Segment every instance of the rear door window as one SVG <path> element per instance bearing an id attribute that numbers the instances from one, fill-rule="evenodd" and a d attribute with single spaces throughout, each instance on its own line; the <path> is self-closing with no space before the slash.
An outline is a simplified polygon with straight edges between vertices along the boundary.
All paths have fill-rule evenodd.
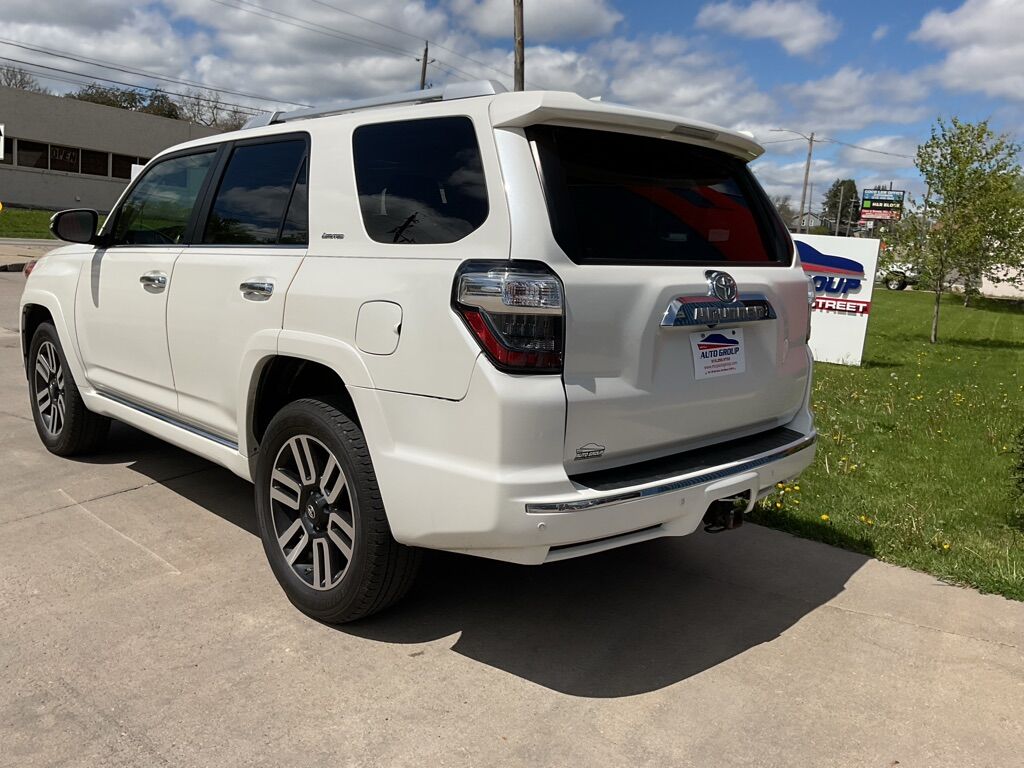
<path id="1" fill-rule="evenodd" d="M 675 141 L 607 131 L 551 126 L 537 126 L 526 130 L 539 160 L 554 236 L 564 251 L 575 263 L 648 264 L 791 263 L 788 234 L 744 162 L 725 153 Z"/>
<path id="2" fill-rule="evenodd" d="M 307 143 L 305 139 L 292 137 L 288 139 L 236 146 L 232 151 L 208 215 L 202 240 L 204 244 L 252 245 L 306 244 L 307 239 L 305 175 Z"/>
<path id="3" fill-rule="evenodd" d="M 377 242 L 393 244 L 427 244 L 452 243 L 465 237 L 483 224 L 488 214 L 488 200 L 479 146 L 472 121 L 467 117 L 457 116 L 365 125 L 356 129 L 353 138 L 354 165 L 362 218 L 368 235 Z"/>

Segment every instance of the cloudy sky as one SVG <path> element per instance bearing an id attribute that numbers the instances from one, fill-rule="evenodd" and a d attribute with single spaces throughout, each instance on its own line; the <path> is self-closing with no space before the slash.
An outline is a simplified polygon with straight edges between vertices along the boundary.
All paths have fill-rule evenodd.
<path id="1" fill-rule="evenodd" d="M 814 146 L 815 205 L 826 185 L 839 176 L 856 178 L 860 187 L 892 181 L 897 188 L 921 189 L 910 157 L 938 114 L 976 120 L 990 116 L 997 128 L 1024 138 L 1024 0 L 904 0 L 866 3 L 798 0 L 526 0 L 527 87 L 568 90 L 753 131 L 769 150 L 754 168 L 770 193 L 798 197 L 807 142 L 774 128 L 816 133 L 828 141 Z M 222 98 L 252 108 L 309 104 L 416 88 L 423 40 L 431 40 L 430 83 L 487 78 L 511 83 L 511 0 L 87 0 L 4 0 L 0 21 L 0 64 L 16 63 L 52 78 L 45 83 L 59 93 L 84 75 L 181 91 L 182 84 L 152 79 L 149 74 L 201 83 L 235 92 Z"/>

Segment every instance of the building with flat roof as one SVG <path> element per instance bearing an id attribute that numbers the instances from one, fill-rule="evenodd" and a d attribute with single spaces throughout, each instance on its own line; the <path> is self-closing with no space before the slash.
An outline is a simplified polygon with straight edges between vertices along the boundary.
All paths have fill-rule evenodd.
<path id="1" fill-rule="evenodd" d="M 187 122 L 67 98 L 0 87 L 0 123 L 5 125 L 3 158 L 0 162 L 0 204 L 53 210 L 82 207 L 108 212 L 131 178 L 131 165 L 145 162 L 159 152 L 178 143 L 219 133 L 215 129 Z"/>

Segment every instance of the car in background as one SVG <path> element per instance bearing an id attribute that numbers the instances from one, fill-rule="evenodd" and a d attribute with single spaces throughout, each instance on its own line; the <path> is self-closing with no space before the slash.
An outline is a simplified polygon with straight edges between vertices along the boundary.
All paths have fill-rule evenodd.
<path id="1" fill-rule="evenodd" d="M 901 291 L 910 286 L 916 285 L 919 281 L 920 277 L 918 270 L 912 265 L 908 263 L 894 263 L 887 268 L 879 269 L 877 275 L 876 279 L 884 284 L 887 289 L 897 291 Z"/>

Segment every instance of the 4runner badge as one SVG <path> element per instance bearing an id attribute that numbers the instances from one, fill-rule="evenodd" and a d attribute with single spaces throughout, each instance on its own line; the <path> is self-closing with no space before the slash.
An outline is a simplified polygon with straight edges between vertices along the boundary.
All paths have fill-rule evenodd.
<path id="1" fill-rule="evenodd" d="M 588 443 L 576 449 L 575 456 L 575 460 L 597 458 L 603 455 L 606 449 L 604 446 L 594 443 Z"/>

